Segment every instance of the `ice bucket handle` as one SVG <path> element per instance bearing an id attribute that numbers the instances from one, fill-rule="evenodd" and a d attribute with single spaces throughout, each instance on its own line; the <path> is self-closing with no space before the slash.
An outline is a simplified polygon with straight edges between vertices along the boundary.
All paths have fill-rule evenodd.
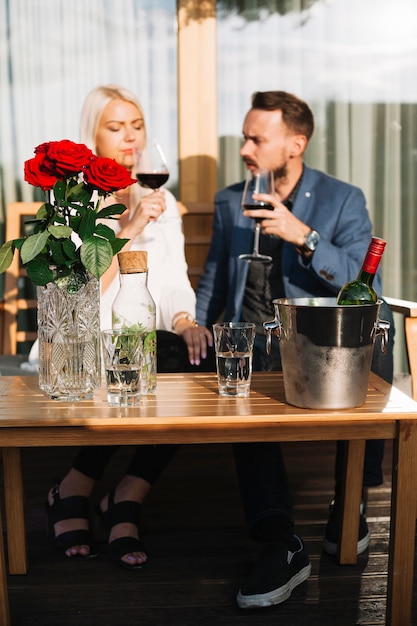
<path id="1" fill-rule="evenodd" d="M 383 320 L 378 320 L 375 324 L 374 331 L 375 329 L 375 340 L 379 336 L 381 336 L 381 352 L 386 355 L 388 348 L 388 338 L 390 326 L 390 322 Z"/>
<path id="2" fill-rule="evenodd" d="M 282 323 L 276 319 L 270 321 L 264 322 L 263 325 L 266 337 L 266 351 L 269 356 L 271 352 L 272 336 L 276 336 L 280 338 L 283 328 Z M 379 336 L 381 336 L 381 352 L 386 355 L 388 348 L 388 337 L 390 326 L 390 322 L 383 320 L 378 320 L 375 324 L 374 329 L 375 339 Z"/>
<path id="3" fill-rule="evenodd" d="M 275 319 L 270 321 L 264 322 L 263 325 L 266 337 L 266 351 L 269 356 L 271 352 L 272 335 L 276 336 L 279 338 L 281 334 L 282 330 L 282 324 L 279 320 Z"/>

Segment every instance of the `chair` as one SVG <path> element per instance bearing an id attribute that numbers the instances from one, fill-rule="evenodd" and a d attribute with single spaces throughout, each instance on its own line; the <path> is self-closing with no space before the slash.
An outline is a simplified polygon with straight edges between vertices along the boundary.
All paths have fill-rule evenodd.
<path id="1" fill-rule="evenodd" d="M 403 315 L 404 319 L 404 333 L 405 337 L 406 351 L 410 373 L 411 391 L 412 398 L 417 401 L 417 302 L 388 297 L 384 297 L 393 312 Z"/>
<path id="2" fill-rule="evenodd" d="M 2 323 L 2 354 L 15 355 L 19 353 L 19 344 L 26 342 L 33 342 L 37 335 L 36 330 L 24 330 L 19 323 L 19 315 L 21 311 L 36 311 L 37 306 L 36 297 L 33 297 L 33 286 L 29 283 L 24 268 L 22 268 L 18 254 L 15 253 L 12 263 L 5 273 L 4 284 L 3 312 Z M 34 217 L 42 203 L 36 202 L 12 202 L 7 204 L 5 237 L 7 241 L 21 237 L 26 233 L 25 223 L 29 217 Z M 28 292 L 32 289 L 32 293 Z"/>
<path id="3" fill-rule="evenodd" d="M 37 299 L 26 295 L 28 279 L 17 254 L 15 253 L 12 263 L 4 275 L 4 296 L 0 306 L 0 336 L 1 342 L 0 375 L 17 375 L 32 374 L 34 373 L 20 368 L 21 363 L 27 359 L 27 355 L 18 353 L 20 348 L 26 342 L 33 342 L 37 336 L 36 330 L 22 330 L 19 318 L 31 312 L 36 316 Z M 3 448 L 2 451 L 5 509 L 8 532 L 8 543 L 12 556 L 10 560 L 10 573 L 20 573 L 27 569 L 26 560 L 26 547 L 21 554 L 21 547 L 26 545 L 24 521 L 24 498 L 20 451 L 16 449 Z M 6 241 L 18 238 L 26 232 L 25 221 L 35 215 L 42 203 L 38 202 L 12 202 L 7 204 L 5 237 Z"/>

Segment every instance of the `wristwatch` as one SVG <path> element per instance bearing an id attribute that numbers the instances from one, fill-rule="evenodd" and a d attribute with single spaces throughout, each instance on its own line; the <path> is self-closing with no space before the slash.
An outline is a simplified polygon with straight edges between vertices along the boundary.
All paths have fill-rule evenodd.
<path id="1" fill-rule="evenodd" d="M 320 239 L 320 235 L 317 231 L 313 230 L 311 230 L 309 234 L 305 236 L 304 246 L 304 250 L 311 252 L 315 251 L 319 243 Z"/>

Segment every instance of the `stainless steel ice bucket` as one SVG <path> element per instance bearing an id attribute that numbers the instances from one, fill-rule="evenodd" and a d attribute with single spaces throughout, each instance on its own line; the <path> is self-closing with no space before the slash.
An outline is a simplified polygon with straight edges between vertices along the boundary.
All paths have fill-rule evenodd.
<path id="1" fill-rule="evenodd" d="M 264 323 L 268 349 L 274 334 L 279 340 L 286 400 L 289 404 L 304 408 L 321 409 L 342 409 L 360 406 L 365 402 L 375 340 L 381 334 L 381 350 L 386 351 L 390 323 L 379 319 L 380 299 L 376 304 L 364 305 L 340 306 L 336 304 L 335 298 L 299 298 L 291 299 L 281 298 L 273 301 L 275 312 L 275 320 Z"/>

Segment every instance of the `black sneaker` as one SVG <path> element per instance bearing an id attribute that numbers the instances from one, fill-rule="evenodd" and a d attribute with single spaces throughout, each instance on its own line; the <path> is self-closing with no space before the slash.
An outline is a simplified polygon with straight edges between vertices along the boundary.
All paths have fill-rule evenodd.
<path id="1" fill-rule="evenodd" d="M 267 543 L 263 545 L 260 557 L 254 567 L 253 571 L 239 591 L 237 597 L 237 603 L 240 609 L 260 608 L 275 605 L 283 602 L 289 598 L 294 588 L 306 580 L 311 572 L 311 565 L 304 545 L 299 537 L 294 536 L 294 540 L 298 543 L 299 547 L 295 552 L 291 552 L 285 544 L 277 543 Z"/>
<path id="2" fill-rule="evenodd" d="M 323 549 L 327 554 L 336 555 L 337 551 L 339 535 L 340 509 L 336 504 L 336 507 L 334 499 L 329 506 L 329 518 L 326 526 L 324 539 L 323 540 Z M 370 540 L 370 535 L 368 526 L 366 520 L 364 501 L 360 506 L 360 516 L 359 531 L 357 549 L 357 554 L 361 554 L 368 548 Z"/>

